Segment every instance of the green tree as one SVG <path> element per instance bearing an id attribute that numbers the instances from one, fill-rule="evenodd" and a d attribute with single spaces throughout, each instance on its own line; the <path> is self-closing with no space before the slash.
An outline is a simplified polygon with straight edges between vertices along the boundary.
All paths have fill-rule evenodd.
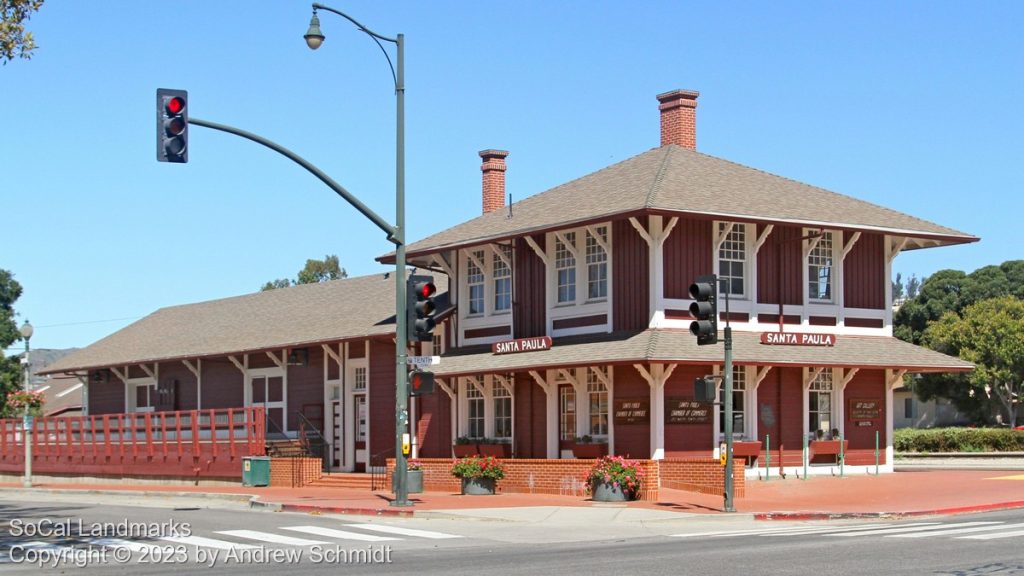
<path id="1" fill-rule="evenodd" d="M 30 60 L 32 52 L 36 47 L 32 33 L 25 30 L 24 22 L 28 20 L 33 12 L 39 11 L 45 0 L 0 0 L 0 58 L 5 64 L 16 57 Z"/>
<path id="2" fill-rule="evenodd" d="M 904 285 L 901 273 L 897 272 L 895 279 L 891 283 L 891 296 L 893 301 L 897 301 L 901 299 L 904 295 Z"/>
<path id="3" fill-rule="evenodd" d="M 21 339 L 16 320 L 13 305 L 22 293 L 22 287 L 14 278 L 12 273 L 6 270 L 0 269 L 0 350 L 5 350 Z M 22 374 L 18 356 L 6 357 L 0 353 L 0 413 L 6 409 L 5 403 L 7 392 L 21 387 Z"/>
<path id="4" fill-rule="evenodd" d="M 989 413 L 1004 412 L 1011 427 L 1016 426 L 1016 413 L 1024 388 L 1024 301 L 1009 295 L 979 301 L 967 306 L 961 315 L 951 311 L 929 325 L 924 334 L 924 343 L 935 350 L 960 357 L 975 364 L 974 372 L 945 379 L 946 394 L 957 403 L 974 410 L 988 408 Z"/>
<path id="5" fill-rule="evenodd" d="M 316 283 L 345 278 L 347 277 L 347 273 L 340 265 L 339 258 L 335 255 L 328 255 L 322 260 L 308 259 L 303 269 L 299 271 L 296 280 L 280 279 L 269 281 L 260 289 L 264 291 L 280 288 L 284 288 L 294 285 Z"/>

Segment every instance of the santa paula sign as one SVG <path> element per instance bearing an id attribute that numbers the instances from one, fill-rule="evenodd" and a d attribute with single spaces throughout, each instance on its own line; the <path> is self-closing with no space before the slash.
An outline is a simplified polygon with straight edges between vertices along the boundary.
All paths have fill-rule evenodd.
<path id="1" fill-rule="evenodd" d="M 769 332 L 761 333 L 760 340 L 761 344 L 772 345 L 811 346 L 834 346 L 837 338 L 835 334 L 797 333 Z"/>
<path id="2" fill-rule="evenodd" d="M 497 342 L 492 345 L 492 351 L 494 355 L 549 350 L 552 346 L 552 340 L 550 336 L 525 338 L 506 341 Z"/>

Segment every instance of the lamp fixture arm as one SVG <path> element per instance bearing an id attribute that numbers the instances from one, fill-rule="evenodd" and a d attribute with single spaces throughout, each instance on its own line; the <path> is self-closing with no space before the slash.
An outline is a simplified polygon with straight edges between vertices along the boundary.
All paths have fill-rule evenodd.
<path id="1" fill-rule="evenodd" d="M 379 216 L 357 198 L 311 163 L 289 150 L 267 139 L 252 133 L 233 127 L 190 117 L 188 123 L 233 134 L 253 141 L 263 145 L 285 156 L 300 165 L 319 179 L 387 234 L 387 239 L 397 245 L 405 242 L 399 238 L 398 229 Z"/>
<path id="2" fill-rule="evenodd" d="M 350 16 L 339 10 L 317 3 L 312 4 L 314 12 L 319 9 L 334 13 L 348 20 L 352 23 L 361 31 L 365 33 L 372 38 L 382 51 L 390 67 L 395 85 L 396 92 L 405 88 L 400 86 L 394 65 L 388 53 L 379 40 L 387 41 L 397 45 L 401 44 L 399 38 L 391 38 L 377 33 L 371 30 Z"/>

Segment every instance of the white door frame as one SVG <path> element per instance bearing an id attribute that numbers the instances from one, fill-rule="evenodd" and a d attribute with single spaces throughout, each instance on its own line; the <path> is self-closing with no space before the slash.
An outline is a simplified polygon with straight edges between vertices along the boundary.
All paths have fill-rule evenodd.
<path id="1" fill-rule="evenodd" d="M 257 406 L 263 406 L 265 410 L 273 408 L 282 408 L 282 431 L 288 434 L 288 408 L 287 404 L 288 394 L 288 385 L 285 369 L 275 367 L 275 368 L 248 369 L 246 375 L 246 382 L 244 390 L 244 403 L 246 407 Z M 282 400 L 274 402 L 267 401 L 269 391 L 268 386 L 269 379 L 275 377 L 280 377 L 282 380 Z M 253 402 L 252 391 L 253 380 L 259 378 L 264 378 L 264 402 Z"/>

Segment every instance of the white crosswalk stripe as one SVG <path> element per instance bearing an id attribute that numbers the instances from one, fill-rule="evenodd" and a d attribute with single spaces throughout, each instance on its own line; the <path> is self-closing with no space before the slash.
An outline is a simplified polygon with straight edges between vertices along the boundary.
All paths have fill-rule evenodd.
<path id="1" fill-rule="evenodd" d="M 861 524 L 850 526 L 787 526 L 742 530 L 690 533 L 674 534 L 671 537 L 684 538 L 715 537 L 756 536 L 794 535 L 843 530 L 858 530 L 867 528 L 892 526 L 892 524 Z"/>
<path id="2" fill-rule="evenodd" d="M 893 526 L 892 524 L 876 524 L 872 525 L 861 525 L 840 527 L 834 526 L 822 526 L 814 528 L 796 529 L 784 532 L 776 532 L 764 534 L 760 534 L 760 536 L 767 537 L 794 536 L 820 534 L 830 534 L 846 532 L 881 529 Z"/>
<path id="3" fill-rule="evenodd" d="M 1019 537 L 1024 536 L 1024 530 L 1015 530 L 1017 531 L 1003 532 L 994 534 L 990 534 L 967 536 L 962 537 L 961 539 L 980 540 L 1000 539 L 1004 538 Z"/>
<path id="4" fill-rule="evenodd" d="M 215 533 L 241 538 L 255 540 L 275 544 L 279 544 L 291 546 L 309 546 L 327 544 L 329 543 L 325 541 L 313 540 L 258 531 L 250 530 L 230 530 L 226 531 L 218 531 Z"/>
<path id="5" fill-rule="evenodd" d="M 365 541 L 370 542 L 391 541 L 400 540 L 396 538 L 366 534 L 317 526 L 291 526 L 289 527 L 283 527 L 280 529 L 339 539 Z"/>
<path id="6" fill-rule="evenodd" d="M 919 523 L 919 525 L 915 526 L 909 524 L 898 527 L 876 530 L 871 530 L 858 532 L 834 534 L 826 534 L 826 536 L 839 537 L 848 537 L 871 536 L 897 534 L 909 532 L 920 532 L 924 531 L 941 530 L 949 526 L 938 523 Z M 967 526 L 996 524 L 996 522 L 966 522 L 957 524 L 962 527 Z"/>
<path id="7" fill-rule="evenodd" d="M 180 537 L 166 537 L 161 539 L 163 540 L 183 544 L 209 548 L 226 550 L 237 549 L 248 549 L 259 548 L 255 546 L 196 536 L 182 536 Z"/>
<path id="8" fill-rule="evenodd" d="M 392 526 L 373 524 L 350 524 L 349 527 L 391 534 L 432 539 L 442 539 L 461 538 L 463 536 L 438 532 L 405 528 Z"/>
<path id="9" fill-rule="evenodd" d="M 893 535 L 894 538 L 917 538 L 963 534 L 982 532 L 988 532 L 996 530 L 1003 530 L 1013 528 L 1024 528 L 1024 524 L 1001 524 L 997 523 L 993 525 L 977 526 L 962 528 L 953 527 L 948 529 L 929 532 L 903 534 Z"/>

